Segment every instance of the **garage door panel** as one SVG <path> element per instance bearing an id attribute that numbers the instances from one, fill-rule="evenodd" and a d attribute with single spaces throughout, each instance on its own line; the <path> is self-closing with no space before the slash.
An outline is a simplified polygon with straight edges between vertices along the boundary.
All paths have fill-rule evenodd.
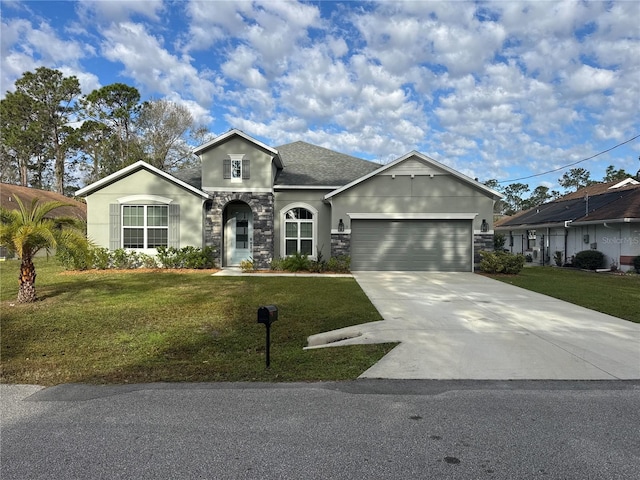
<path id="1" fill-rule="evenodd" d="M 353 220 L 352 225 L 352 270 L 463 271 L 471 271 L 471 221 L 423 221 L 405 220 L 399 221 L 377 220 Z"/>

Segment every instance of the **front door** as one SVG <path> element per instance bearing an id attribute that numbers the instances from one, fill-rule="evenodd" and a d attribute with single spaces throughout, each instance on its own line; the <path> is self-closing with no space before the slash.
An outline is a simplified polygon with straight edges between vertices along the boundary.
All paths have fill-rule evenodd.
<path id="1" fill-rule="evenodd" d="M 245 204 L 232 204 L 227 207 L 227 217 L 225 228 L 226 266 L 238 266 L 242 260 L 248 259 L 252 256 L 253 238 L 253 215 L 249 206 Z"/>

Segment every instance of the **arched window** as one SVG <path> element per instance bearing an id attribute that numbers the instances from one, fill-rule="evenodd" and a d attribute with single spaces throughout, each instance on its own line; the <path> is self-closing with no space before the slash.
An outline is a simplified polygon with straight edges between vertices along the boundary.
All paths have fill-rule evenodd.
<path id="1" fill-rule="evenodd" d="M 284 210 L 283 218 L 283 256 L 293 255 L 299 253 L 311 257 L 315 257 L 316 227 L 316 221 L 317 211 L 307 206 L 295 206 Z"/>

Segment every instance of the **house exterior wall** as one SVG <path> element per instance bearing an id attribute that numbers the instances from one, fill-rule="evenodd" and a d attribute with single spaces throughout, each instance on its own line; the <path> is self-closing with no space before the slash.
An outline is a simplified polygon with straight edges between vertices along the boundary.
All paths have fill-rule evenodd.
<path id="1" fill-rule="evenodd" d="M 615 266 L 621 270 L 626 271 L 633 269 L 630 264 L 625 264 L 626 258 L 640 255 L 640 223 L 608 223 L 606 227 L 602 224 L 563 227 L 537 228 L 535 245 L 527 249 L 527 229 L 520 229 L 504 227 L 500 230 L 506 237 L 505 247 L 514 253 L 522 253 L 526 255 L 531 255 L 534 265 L 555 265 L 554 256 L 556 251 L 561 252 L 563 264 L 567 262 L 580 251 L 591 249 L 601 251 L 605 256 L 603 268 Z M 513 240 L 513 246 L 509 245 L 510 238 L 509 231 Z"/>
<path id="2" fill-rule="evenodd" d="M 160 197 L 169 200 L 171 204 L 180 204 L 180 226 L 179 243 L 181 247 L 189 245 L 203 247 L 202 227 L 203 223 L 203 205 L 204 199 L 146 170 L 139 170 L 113 183 L 106 186 L 86 197 L 87 207 L 87 220 L 88 238 L 95 242 L 99 247 L 110 248 L 110 205 L 118 203 L 132 205 L 166 204 L 152 197 Z"/>
<path id="3" fill-rule="evenodd" d="M 550 265 L 555 264 L 554 259 L 555 252 L 562 252 L 562 262 L 566 264 L 565 245 L 565 231 L 564 227 L 543 227 L 534 229 L 533 227 L 529 230 L 523 229 L 502 230 L 499 232 L 505 234 L 505 248 L 511 252 L 517 254 L 519 253 L 530 256 L 531 260 L 530 264 L 539 265 Z M 529 240 L 529 231 L 535 229 L 535 239 Z"/>
<path id="4" fill-rule="evenodd" d="M 330 190 L 303 189 L 298 190 L 290 190 L 276 191 L 275 196 L 274 223 L 274 258 L 280 258 L 284 256 L 282 249 L 282 242 L 283 234 L 281 220 L 282 214 L 288 209 L 290 205 L 299 204 L 306 204 L 318 211 L 318 217 L 316 220 L 317 230 L 316 247 L 315 257 L 318 249 L 324 259 L 328 259 L 331 255 L 331 207 L 322 199 Z"/>
<path id="5" fill-rule="evenodd" d="M 606 226 L 603 224 L 575 226 L 570 229 L 568 255 L 575 255 L 578 251 L 590 249 L 601 251 L 605 256 L 603 268 L 616 267 L 624 271 L 631 270 L 632 266 L 624 262 L 624 257 L 634 257 L 640 255 L 640 223 L 607 223 Z M 585 244 L 586 236 L 588 234 L 588 242 Z"/>
<path id="6" fill-rule="evenodd" d="M 337 229 L 341 217 L 345 223 L 345 229 L 350 229 L 349 213 L 477 213 L 473 226 L 474 231 L 480 232 L 483 218 L 487 221 L 490 232 L 493 227 L 493 200 L 485 194 L 460 181 L 451 175 L 417 175 L 413 176 L 396 174 L 395 178 L 391 175 L 377 175 L 331 198 L 332 208 L 332 229 Z"/>
<path id="7" fill-rule="evenodd" d="M 220 144 L 200 154 L 202 169 L 202 190 L 207 192 L 222 191 L 241 191 L 264 192 L 272 190 L 273 180 L 275 174 L 271 154 L 259 148 L 254 144 L 239 136 L 235 136 Z M 224 172 L 223 167 L 225 159 L 230 159 L 229 155 L 243 155 L 250 163 L 250 177 L 239 182 L 224 178 Z"/>

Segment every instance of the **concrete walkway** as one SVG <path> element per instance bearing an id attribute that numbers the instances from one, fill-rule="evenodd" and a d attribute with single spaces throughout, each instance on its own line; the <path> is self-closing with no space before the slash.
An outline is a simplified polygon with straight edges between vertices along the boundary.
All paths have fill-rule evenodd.
<path id="1" fill-rule="evenodd" d="M 471 273 L 372 272 L 354 272 L 354 277 L 385 320 L 350 327 L 309 337 L 310 348 L 370 343 L 402 342 L 360 377 L 372 378 L 413 379 L 485 379 L 489 380 L 534 379 L 586 380 L 605 379 L 640 379 L 640 325 L 607 315 Z"/>

